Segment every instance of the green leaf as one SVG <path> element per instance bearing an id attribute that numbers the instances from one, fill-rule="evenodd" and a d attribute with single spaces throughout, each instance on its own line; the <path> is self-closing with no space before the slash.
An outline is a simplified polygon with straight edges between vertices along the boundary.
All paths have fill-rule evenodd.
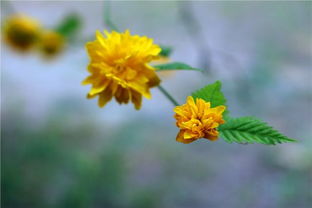
<path id="1" fill-rule="evenodd" d="M 161 44 L 160 48 L 161 46 L 161 51 L 159 55 L 161 56 L 168 57 L 170 56 L 172 52 L 172 48 L 167 46 L 162 46 Z"/>
<path id="2" fill-rule="evenodd" d="M 296 140 L 287 137 L 283 135 L 273 128 L 266 123 L 252 117 L 242 117 L 240 118 L 228 119 L 226 123 L 220 126 L 218 129 L 220 131 L 220 135 L 226 142 L 230 143 L 234 142 L 239 143 L 257 143 L 269 145 L 274 145 L 278 143 L 292 142 L 296 142 Z"/>
<path id="3" fill-rule="evenodd" d="M 77 33 L 81 26 L 81 21 L 78 15 L 74 14 L 69 14 L 71 15 L 66 16 L 60 23 L 56 28 L 56 31 L 63 35 L 69 39 L 73 37 Z"/>
<path id="4" fill-rule="evenodd" d="M 224 105 L 226 104 L 226 100 L 221 90 L 222 85 L 220 81 L 216 81 L 215 83 L 211 84 L 208 85 L 192 93 L 192 95 L 194 99 L 199 98 L 211 103 L 211 107 L 215 107 L 220 105 Z"/>
<path id="5" fill-rule="evenodd" d="M 201 69 L 195 68 L 192 67 L 184 63 L 178 62 L 173 62 L 171 63 L 163 64 L 152 66 L 157 69 L 155 70 L 157 71 L 174 70 L 189 70 L 202 71 Z"/>

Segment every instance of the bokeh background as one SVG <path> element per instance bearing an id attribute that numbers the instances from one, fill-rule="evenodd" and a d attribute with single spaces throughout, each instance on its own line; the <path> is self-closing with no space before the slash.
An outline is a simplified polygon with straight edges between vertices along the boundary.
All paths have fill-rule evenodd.
<path id="1" fill-rule="evenodd" d="M 103 109 L 98 108 L 95 100 L 84 99 L 90 86 L 80 86 L 81 81 L 87 76 L 88 59 L 84 47 L 85 41 L 93 38 L 95 30 L 109 29 L 104 25 L 103 14 L 108 2 L 56 1 L 41 1 L 17 2 L 11 1 L 15 12 L 22 13 L 37 19 L 46 27 L 53 27 L 68 14 L 73 12 L 79 15 L 83 24 L 78 36 L 80 40 L 68 46 L 66 51 L 57 58 L 47 61 L 34 54 L 18 54 L 1 41 L 1 168 L 2 206 L 6 208 L 86 208 L 150 208 L 202 208 L 207 207 L 222 208 L 226 207 L 237 208 L 306 208 L 312 206 L 312 73 L 312 2 L 207 2 L 117 1 L 111 2 L 111 19 L 122 29 L 130 29 L 132 33 L 150 36 L 157 43 L 174 47 L 171 60 L 185 62 L 195 67 L 204 68 L 206 73 L 181 71 L 162 75 L 163 85 L 182 103 L 192 91 L 216 80 L 223 81 L 223 90 L 228 100 L 229 109 L 233 116 L 254 115 L 266 121 L 289 137 L 299 139 L 298 143 L 273 146 L 228 144 L 221 139 L 215 142 L 200 140 L 188 145 L 177 143 L 175 137 L 178 130 L 173 119 L 172 104 L 156 89 L 152 90 L 153 100 L 144 100 L 142 110 L 136 111 L 131 104 L 120 106 L 115 102 L 111 102 Z M 2 21 L 13 11 L 1 4 Z"/>

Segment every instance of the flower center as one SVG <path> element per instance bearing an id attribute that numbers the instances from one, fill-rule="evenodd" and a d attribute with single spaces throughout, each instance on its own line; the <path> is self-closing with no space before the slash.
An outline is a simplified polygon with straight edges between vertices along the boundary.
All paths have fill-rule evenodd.
<path id="1" fill-rule="evenodd" d="M 115 59 L 114 64 L 116 72 L 120 72 L 124 70 L 126 67 L 126 62 L 127 60 L 123 58 L 121 58 L 116 60 Z"/>

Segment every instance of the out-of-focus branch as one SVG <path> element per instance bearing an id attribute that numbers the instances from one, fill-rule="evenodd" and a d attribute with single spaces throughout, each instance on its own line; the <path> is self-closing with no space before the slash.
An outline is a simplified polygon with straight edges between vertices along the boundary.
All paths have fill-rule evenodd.
<path id="1" fill-rule="evenodd" d="M 110 29 L 115 31 L 119 31 L 116 25 L 112 22 L 110 16 L 111 18 L 111 12 L 110 14 L 111 8 L 110 10 L 111 4 L 110 4 L 111 2 L 107 0 L 106 2 L 105 0 L 104 7 L 104 21 L 105 25 L 107 25 Z"/>
<path id="2" fill-rule="evenodd" d="M 199 62 L 200 66 L 199 67 L 204 69 L 206 73 L 207 72 L 210 73 L 212 68 L 211 66 L 212 64 L 212 59 L 213 53 L 216 53 L 217 55 L 221 55 L 223 58 L 239 67 L 239 63 L 234 55 L 223 50 L 216 49 L 209 47 L 205 37 L 202 29 L 198 21 L 194 15 L 193 15 L 191 2 L 185 1 L 180 1 L 178 7 L 181 20 L 185 27 L 198 52 L 199 56 Z"/>
<path id="3" fill-rule="evenodd" d="M 211 68 L 211 59 L 209 51 L 207 44 L 203 35 L 203 32 L 198 22 L 194 16 L 192 12 L 192 7 L 191 2 L 185 1 L 181 1 L 178 5 L 179 13 L 181 20 L 185 27 L 189 35 L 193 41 L 195 46 L 197 49 L 199 56 L 200 69 L 201 68 L 203 68 L 206 72 L 210 72 Z"/>

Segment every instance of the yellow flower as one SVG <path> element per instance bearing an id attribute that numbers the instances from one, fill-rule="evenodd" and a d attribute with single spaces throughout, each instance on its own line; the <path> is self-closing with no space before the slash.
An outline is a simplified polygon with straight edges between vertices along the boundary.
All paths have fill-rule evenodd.
<path id="1" fill-rule="evenodd" d="M 63 50 L 65 46 L 65 41 L 64 37 L 60 34 L 56 32 L 52 31 L 43 31 L 40 37 L 39 48 L 42 53 L 45 57 L 49 58 L 53 57 L 63 51 Z"/>
<path id="2" fill-rule="evenodd" d="M 82 84 L 92 84 L 92 87 L 87 96 L 88 98 L 92 98 L 99 96 L 98 104 L 101 108 L 114 97 L 119 104 L 127 103 L 131 100 L 136 109 L 140 109 L 143 96 L 149 99 L 151 96 L 149 89 L 160 84 L 160 80 L 156 74 L 154 68 L 149 65 L 150 62 L 156 59 L 161 50 L 160 46 L 153 44 L 153 39 L 152 39 L 145 36 L 141 37 L 137 35 L 131 35 L 128 30 L 123 33 L 119 33 L 114 31 L 111 33 L 104 31 L 106 37 L 98 31 L 96 33 L 96 40 L 85 44 L 90 58 L 90 63 L 87 70 L 92 74 L 84 80 Z"/>
<path id="3" fill-rule="evenodd" d="M 210 102 L 207 102 L 202 99 L 198 98 L 194 101 L 193 97 L 189 96 L 187 99 L 187 103 L 183 105 L 174 108 L 175 116 L 174 116 L 177 121 L 176 124 L 180 129 L 180 131 L 175 139 L 179 142 L 186 143 L 190 143 L 196 140 L 201 138 L 205 138 L 213 141 L 218 139 L 218 134 L 217 127 L 225 122 L 222 117 L 222 113 L 224 112 L 226 107 L 222 105 L 217 107 L 211 108 Z"/>
<path id="4" fill-rule="evenodd" d="M 12 47 L 18 50 L 22 51 L 26 51 L 33 47 L 35 45 L 39 35 L 40 31 L 40 27 L 37 21 L 26 16 L 22 15 L 15 15 L 10 17 L 4 22 L 3 29 L 3 37 L 5 42 Z"/>

